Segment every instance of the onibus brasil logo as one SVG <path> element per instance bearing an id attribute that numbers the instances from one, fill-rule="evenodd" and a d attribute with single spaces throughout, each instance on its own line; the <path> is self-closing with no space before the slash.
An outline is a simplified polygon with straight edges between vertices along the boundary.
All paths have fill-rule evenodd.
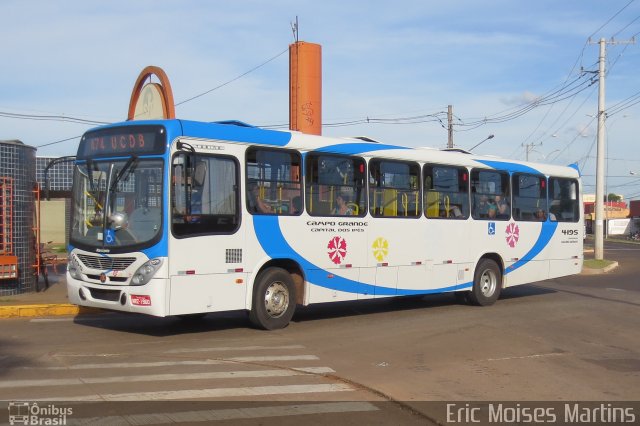
<path id="1" fill-rule="evenodd" d="M 61 407 L 54 404 L 48 404 L 42 406 L 35 402 L 8 402 L 9 425 L 67 425 L 67 417 L 73 415 L 73 408 L 69 407 Z"/>

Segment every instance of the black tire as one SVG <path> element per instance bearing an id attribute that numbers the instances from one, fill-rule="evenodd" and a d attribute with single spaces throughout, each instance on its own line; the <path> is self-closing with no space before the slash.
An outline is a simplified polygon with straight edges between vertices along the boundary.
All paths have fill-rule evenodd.
<path id="1" fill-rule="evenodd" d="M 480 260 L 477 266 L 474 275 L 474 282 L 472 290 L 468 294 L 470 300 L 474 305 L 483 306 L 488 306 L 494 304 L 499 297 L 502 287 L 502 274 L 500 269 L 496 262 L 490 259 L 485 259 Z"/>
<path id="2" fill-rule="evenodd" d="M 295 287 L 290 274 L 284 269 L 275 267 L 271 267 L 260 273 L 255 282 L 253 291 L 252 304 L 252 308 L 248 315 L 251 322 L 255 327 L 267 330 L 271 330 L 283 328 L 287 326 L 293 316 L 296 306 L 296 300 Z"/>

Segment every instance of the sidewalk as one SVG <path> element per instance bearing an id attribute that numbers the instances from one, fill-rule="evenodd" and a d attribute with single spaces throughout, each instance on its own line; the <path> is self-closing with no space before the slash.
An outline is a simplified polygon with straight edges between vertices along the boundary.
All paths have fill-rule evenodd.
<path id="1" fill-rule="evenodd" d="M 42 290 L 38 292 L 26 293 L 18 295 L 6 296 L 0 296 L 0 319 L 8 318 L 27 317 L 57 316 L 62 315 L 75 315 L 85 313 L 94 313 L 100 311 L 92 308 L 79 307 L 69 303 L 67 295 L 66 282 L 64 274 L 51 271 L 49 274 L 49 288 L 44 290 L 44 281 L 40 276 L 38 284 Z"/>

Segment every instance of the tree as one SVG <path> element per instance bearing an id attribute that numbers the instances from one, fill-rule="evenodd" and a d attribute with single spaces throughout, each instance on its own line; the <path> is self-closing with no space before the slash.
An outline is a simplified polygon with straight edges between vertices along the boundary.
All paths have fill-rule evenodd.
<path id="1" fill-rule="evenodd" d="M 608 193 L 607 200 L 610 202 L 618 202 L 622 200 L 622 196 L 618 195 L 614 193 L 610 193 L 609 195 Z"/>

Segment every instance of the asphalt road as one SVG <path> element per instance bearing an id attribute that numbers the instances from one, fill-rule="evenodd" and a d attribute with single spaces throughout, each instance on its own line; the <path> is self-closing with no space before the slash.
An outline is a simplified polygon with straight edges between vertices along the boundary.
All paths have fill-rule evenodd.
<path id="1" fill-rule="evenodd" d="M 299 310 L 288 328 L 271 332 L 250 329 L 244 313 L 211 314 L 195 323 L 114 313 L 73 318 L 13 319 L 0 323 L 0 401 L 38 401 L 40 407 L 53 404 L 74 408 L 67 425 L 99 416 L 106 424 L 196 423 L 217 420 L 223 423 L 277 423 L 428 424 L 433 420 L 443 421 L 438 407 L 422 401 L 560 401 L 564 400 L 637 401 L 640 379 L 640 245 L 606 243 L 605 257 L 620 261 L 620 268 L 605 275 L 573 276 L 507 289 L 495 306 L 483 308 L 456 304 L 450 295 L 309 307 Z M 187 402 L 183 400 L 202 400 L 215 402 Z"/>

